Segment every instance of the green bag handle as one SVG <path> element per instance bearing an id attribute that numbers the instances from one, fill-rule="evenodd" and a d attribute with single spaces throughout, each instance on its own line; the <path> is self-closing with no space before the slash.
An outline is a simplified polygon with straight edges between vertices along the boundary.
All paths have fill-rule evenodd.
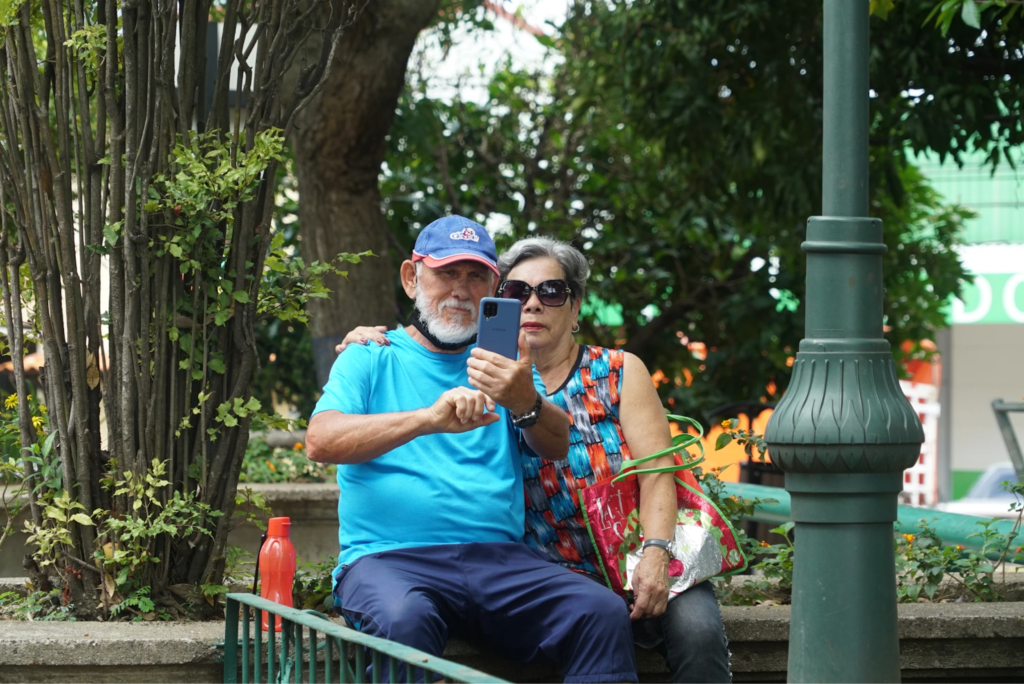
<path id="1" fill-rule="evenodd" d="M 683 416 L 668 414 L 667 420 L 689 424 L 696 428 L 698 434 L 684 433 L 673 438 L 673 446 L 667 448 L 637 459 L 631 459 L 623 461 L 620 473 L 610 481 L 614 484 L 631 475 L 648 474 L 667 472 L 675 472 L 694 468 L 705 460 L 705 450 L 701 440 L 704 435 L 702 426 L 699 422 L 691 418 Z M 663 456 L 683 451 L 696 444 L 701 454 L 698 458 L 679 464 L 663 467 L 639 469 L 636 466 Z"/>

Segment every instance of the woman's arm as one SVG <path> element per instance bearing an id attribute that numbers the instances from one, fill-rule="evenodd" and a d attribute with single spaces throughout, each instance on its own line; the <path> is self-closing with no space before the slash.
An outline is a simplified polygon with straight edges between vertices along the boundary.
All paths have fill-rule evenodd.
<path id="1" fill-rule="evenodd" d="M 646 367 L 638 357 L 627 352 L 624 361 L 619 416 L 624 436 L 634 459 L 643 457 L 672 446 L 669 424 L 659 397 Z M 672 540 L 676 523 L 677 503 L 673 474 L 668 473 L 638 475 L 640 494 L 640 521 L 645 538 Z M 665 611 L 668 598 L 668 574 L 669 554 L 661 549 L 649 547 L 644 553 L 643 558 L 634 575 L 633 587 L 636 599 L 631 615 L 634 620 L 643 617 L 657 617 Z M 645 468 L 671 466 L 674 461 L 670 454 L 639 466 Z"/>

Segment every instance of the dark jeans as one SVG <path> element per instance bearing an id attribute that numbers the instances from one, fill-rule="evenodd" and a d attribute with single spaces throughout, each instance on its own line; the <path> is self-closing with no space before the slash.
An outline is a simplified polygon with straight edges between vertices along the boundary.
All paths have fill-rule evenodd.
<path id="1" fill-rule="evenodd" d="M 731 682 L 728 644 L 718 604 L 710 581 L 704 581 L 670 600 L 666 611 L 661 617 L 635 621 L 633 627 L 635 644 L 644 648 L 655 649 L 666 658 L 671 674 L 671 682 Z"/>
<path id="2" fill-rule="evenodd" d="M 365 555 L 341 570 L 335 590 L 336 604 L 349 623 L 360 631 L 410 646 L 434 655 L 441 655 L 450 635 L 458 635 L 480 643 L 510 659 L 523 663 L 542 662 L 560 665 L 566 682 L 637 682 L 636 669 L 628 609 L 621 598 L 591 580 L 552 563 L 545 556 L 522 543 L 471 543 L 393 550 Z"/>

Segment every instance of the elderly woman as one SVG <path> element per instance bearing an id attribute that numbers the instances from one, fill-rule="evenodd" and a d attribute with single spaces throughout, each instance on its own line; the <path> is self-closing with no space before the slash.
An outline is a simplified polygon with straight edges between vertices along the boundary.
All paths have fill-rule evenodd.
<path id="1" fill-rule="evenodd" d="M 502 279 L 497 295 L 522 302 L 521 329 L 524 333 L 547 398 L 567 412 L 572 420 L 569 459 L 556 463 L 524 455 L 523 471 L 526 500 L 526 542 L 562 565 L 600 580 L 599 560 L 588 536 L 574 491 L 618 473 L 623 460 L 641 457 L 672 446 L 669 426 L 649 372 L 641 360 L 629 352 L 579 344 L 574 339 L 590 269 L 586 257 L 570 245 L 544 236 L 519 240 L 498 260 Z M 631 608 L 636 644 L 658 650 L 666 657 L 674 682 L 730 682 L 728 647 L 718 605 L 709 582 L 698 584 L 669 601 L 668 552 L 656 546 L 648 546 L 633 577 L 634 602 Z M 671 473 L 639 475 L 640 519 L 646 540 L 670 540 L 673 536 L 677 506 Z M 358 328 L 347 336 L 339 351 L 348 343 L 387 342 L 379 329 Z M 469 380 L 475 385 L 481 372 L 470 358 Z M 650 462 L 650 466 L 671 465 L 671 456 L 666 463 Z"/>

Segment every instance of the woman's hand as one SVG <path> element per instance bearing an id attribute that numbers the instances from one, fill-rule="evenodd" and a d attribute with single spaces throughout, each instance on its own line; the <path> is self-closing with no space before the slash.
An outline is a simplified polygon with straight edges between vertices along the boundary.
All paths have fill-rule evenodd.
<path id="1" fill-rule="evenodd" d="M 635 598 L 630 615 L 631 620 L 658 617 L 664 613 L 667 607 L 669 591 L 668 569 L 671 558 L 668 552 L 661 548 L 652 546 L 645 549 L 640 562 L 633 573 L 632 584 Z"/>
<path id="2" fill-rule="evenodd" d="M 359 326 L 348 333 L 340 344 L 336 345 L 335 350 L 339 354 L 344 351 L 346 347 L 352 344 L 359 344 L 364 345 L 368 344 L 371 340 L 381 346 L 391 345 L 389 341 L 384 334 L 388 331 L 386 326 L 377 326 L 373 327 Z"/>

